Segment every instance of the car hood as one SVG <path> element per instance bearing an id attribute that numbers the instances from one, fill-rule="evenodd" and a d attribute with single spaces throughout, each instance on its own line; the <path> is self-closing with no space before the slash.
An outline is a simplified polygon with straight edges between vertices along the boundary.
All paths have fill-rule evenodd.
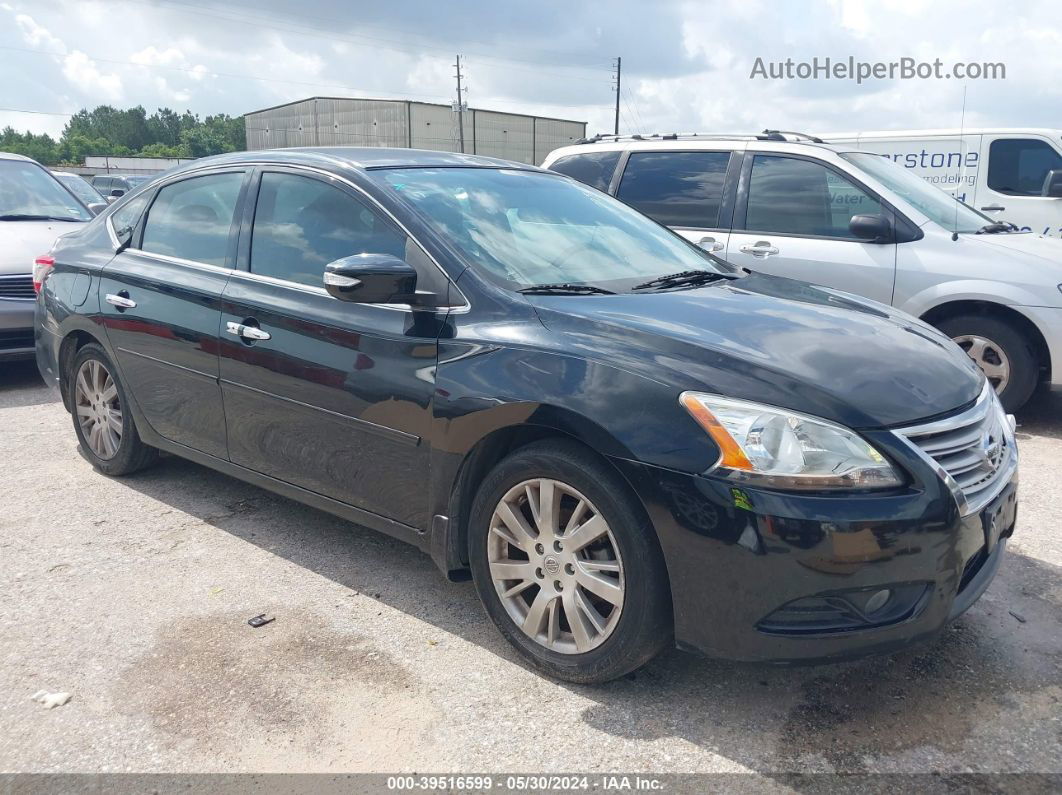
<path id="1" fill-rule="evenodd" d="M 23 274 L 31 274 L 35 258 L 49 251 L 59 236 L 81 228 L 83 222 L 23 221 L 0 221 L 0 275 Z"/>
<path id="2" fill-rule="evenodd" d="M 676 391 L 701 390 L 770 404 L 826 418 L 857 428 L 901 426 L 954 410 L 977 399 L 984 378 L 968 357 L 950 340 L 921 321 L 876 302 L 793 280 L 753 273 L 740 279 L 716 282 L 701 288 L 650 293 L 591 296 L 531 296 L 545 327 L 559 334 L 567 350 L 673 385 Z"/>
<path id="3" fill-rule="evenodd" d="M 987 247 L 1013 252 L 1042 260 L 1040 264 L 1051 263 L 1062 277 L 1062 239 L 1029 233 L 998 233 L 996 234 L 970 235 L 966 237 Z"/>

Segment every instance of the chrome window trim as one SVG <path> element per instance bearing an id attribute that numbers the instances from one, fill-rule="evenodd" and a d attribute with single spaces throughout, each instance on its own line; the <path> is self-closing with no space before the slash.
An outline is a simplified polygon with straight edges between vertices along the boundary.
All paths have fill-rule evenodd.
<path id="1" fill-rule="evenodd" d="M 1004 412 L 990 383 L 986 380 L 981 392 L 973 406 L 958 414 L 928 423 L 892 429 L 894 435 L 925 462 L 947 486 L 957 503 L 961 516 L 965 517 L 978 512 L 991 502 L 1012 480 L 1017 470 L 1019 460 L 1012 417 Z M 945 468 L 915 442 L 918 437 L 935 434 L 983 422 L 991 411 L 999 411 L 1002 430 L 1007 446 L 1007 458 L 1001 462 L 992 488 L 972 502 L 968 500 L 962 488 Z"/>
<path id="2" fill-rule="evenodd" d="M 266 161 L 251 161 L 238 164 L 214 165 L 183 172 L 155 185 L 153 189 L 158 190 L 184 179 L 230 170 L 248 170 L 254 168 L 274 168 L 288 170 L 309 172 L 344 184 L 363 196 L 386 217 L 392 221 L 424 254 L 461 298 L 462 304 L 438 308 L 449 313 L 465 313 L 472 309 L 468 299 L 456 283 L 404 224 L 368 192 L 347 178 L 321 168 L 300 164 L 289 164 Z M 324 289 L 232 268 L 225 268 L 149 252 L 139 249 L 125 249 L 131 252 L 189 266 L 221 270 L 241 278 L 253 277 L 253 279 L 310 292 L 329 294 Z M 114 212 L 109 212 L 105 220 L 106 226 L 116 253 L 121 244 L 111 222 Z M 360 304 L 364 306 L 375 306 L 387 309 L 411 312 L 416 311 L 410 304 Z M 340 160 L 336 165 L 345 165 Z"/>

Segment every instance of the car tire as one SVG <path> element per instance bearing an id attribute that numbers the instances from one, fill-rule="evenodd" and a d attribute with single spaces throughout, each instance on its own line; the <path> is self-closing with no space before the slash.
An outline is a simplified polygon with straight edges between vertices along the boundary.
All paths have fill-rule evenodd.
<path id="1" fill-rule="evenodd" d="M 936 326 L 962 347 L 990 378 L 1006 411 L 1013 412 L 1021 408 L 1033 394 L 1039 379 L 1039 363 L 1036 355 L 1025 335 L 1008 322 L 991 316 L 979 315 L 959 315 L 944 319 Z M 1006 381 L 1001 391 L 998 387 L 999 373 L 1005 372 Z"/>
<path id="2" fill-rule="evenodd" d="M 665 565 L 650 522 L 626 483 L 597 456 L 573 442 L 549 440 L 524 446 L 500 462 L 483 480 L 472 506 L 468 536 L 470 565 L 477 590 L 488 614 L 505 638 L 535 667 L 558 679 L 585 684 L 606 682 L 637 669 L 658 654 L 672 639 L 671 601 Z M 538 515 L 537 504 L 553 504 L 554 522 Z M 502 579 L 500 573 L 515 573 L 515 579 Z"/>
<path id="3" fill-rule="evenodd" d="M 69 400 L 73 422 L 82 455 L 98 470 L 110 476 L 119 476 L 131 474 L 146 467 L 155 461 L 159 451 L 143 443 L 138 433 L 130 410 L 126 391 L 114 366 L 104 349 L 99 344 L 91 343 L 79 349 L 73 360 L 68 380 Z"/>

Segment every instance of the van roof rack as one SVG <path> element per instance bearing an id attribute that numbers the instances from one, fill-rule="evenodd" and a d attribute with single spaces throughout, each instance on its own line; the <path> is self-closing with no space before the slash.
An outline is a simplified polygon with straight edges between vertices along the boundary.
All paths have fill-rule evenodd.
<path id="1" fill-rule="evenodd" d="M 589 144 L 601 142 L 614 142 L 628 140 L 636 141 L 675 140 L 756 140 L 779 141 L 783 142 L 791 140 L 785 136 L 792 136 L 815 143 L 824 143 L 821 139 L 807 134 L 789 131 L 765 130 L 759 134 L 749 134 L 745 133 L 733 134 L 705 133 L 659 133 L 609 134 L 599 133 L 592 136 L 576 140 L 574 144 Z"/>

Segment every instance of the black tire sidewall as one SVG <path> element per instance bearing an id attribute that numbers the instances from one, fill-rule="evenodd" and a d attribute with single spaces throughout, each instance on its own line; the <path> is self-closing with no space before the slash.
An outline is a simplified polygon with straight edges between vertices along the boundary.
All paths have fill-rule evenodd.
<path id="1" fill-rule="evenodd" d="M 671 639 L 670 597 L 665 568 L 654 532 L 625 482 L 593 455 L 573 444 L 559 443 L 530 444 L 505 459 L 487 475 L 479 489 L 470 514 L 469 557 L 476 588 L 489 616 L 505 637 L 535 666 L 557 678 L 582 683 L 601 683 L 635 670 L 657 654 Z M 490 575 L 486 552 L 489 520 L 499 500 L 516 484 L 535 477 L 550 477 L 572 486 L 589 499 L 610 524 L 624 568 L 624 605 L 614 631 L 599 647 L 583 654 L 563 654 L 544 648 L 523 633 L 502 605 Z"/>
<path id="2" fill-rule="evenodd" d="M 1035 391 L 1039 376 L 1039 365 L 1035 354 L 1029 342 L 1021 331 L 1006 321 L 990 316 L 965 315 L 947 318 L 936 325 L 939 329 L 953 339 L 966 335 L 974 335 L 984 337 L 1002 349 L 1009 361 L 1011 370 L 1008 384 L 998 396 L 1006 411 L 1011 412 L 1021 408 Z"/>

